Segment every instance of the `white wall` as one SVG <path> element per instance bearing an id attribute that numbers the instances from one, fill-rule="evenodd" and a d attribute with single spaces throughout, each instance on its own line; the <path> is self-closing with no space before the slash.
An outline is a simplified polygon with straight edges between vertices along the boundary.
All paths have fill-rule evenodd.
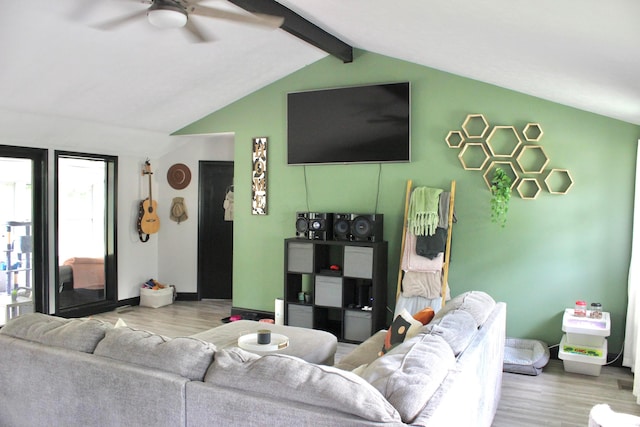
<path id="1" fill-rule="evenodd" d="M 49 261 L 50 295 L 55 295 L 55 239 L 53 223 L 54 193 L 54 150 L 62 150 L 118 156 L 118 227 L 117 231 L 118 259 L 118 299 L 122 300 L 137 297 L 142 283 L 151 278 L 176 286 L 179 292 L 197 292 L 197 252 L 198 162 L 202 160 L 233 160 L 233 134 L 186 136 L 169 136 L 156 133 L 112 128 L 93 123 L 89 124 L 65 119 L 40 118 L 24 128 L 30 131 L 19 134 L 4 134 L 0 128 L 1 144 L 48 149 L 48 173 Z M 139 240 L 136 225 L 140 201 L 148 197 L 148 179 L 141 174 L 147 155 L 150 159 L 153 171 L 152 182 L 154 199 L 158 200 L 158 208 L 161 224 L 160 232 L 152 236 L 146 244 Z M 168 185 L 166 178 L 167 169 L 175 163 L 183 163 L 189 166 L 192 173 L 191 183 L 185 190 L 175 190 Z M 169 219 L 170 200 L 177 196 L 185 197 L 189 212 L 189 220 L 179 225 Z M 56 126 L 66 126 L 66 137 L 49 138 L 48 130 Z M 24 120 L 24 116 L 11 116 L 1 109 L 1 120 L 18 119 Z M 54 298 L 50 298 L 50 311 L 55 312 Z M 159 153 L 158 159 L 153 157 L 153 153 Z M 79 133 L 78 128 L 85 130 Z"/>
<path id="2" fill-rule="evenodd" d="M 202 135 L 187 137 L 187 143 L 182 145 L 179 149 L 160 158 L 155 166 L 155 172 L 154 176 L 159 189 L 158 204 L 158 212 L 161 222 L 160 230 L 157 237 L 158 245 L 158 260 L 157 279 L 162 283 L 174 285 L 178 292 L 193 293 L 197 292 L 198 224 L 198 189 L 199 161 L 232 161 L 234 157 L 234 134 L 225 133 L 214 135 Z M 188 166 L 191 172 L 191 182 L 185 189 L 179 190 L 173 189 L 168 183 L 166 177 L 168 169 L 175 163 L 182 163 Z M 169 219 L 171 203 L 174 197 L 184 197 L 189 219 L 179 224 Z"/>
<path id="3" fill-rule="evenodd" d="M 145 243 L 141 242 L 137 230 L 137 219 L 140 202 L 149 196 L 148 191 L 148 177 L 141 175 L 146 158 L 136 157 L 118 156 L 118 229 L 117 233 L 118 245 L 118 299 L 122 300 L 139 296 L 141 284 L 151 278 L 158 278 L 158 267 L 157 263 L 159 239 L 157 235 L 151 235 L 149 241 Z M 157 192 L 159 175 L 153 173 L 152 180 L 154 195 Z M 155 162 L 151 158 L 152 168 Z"/>

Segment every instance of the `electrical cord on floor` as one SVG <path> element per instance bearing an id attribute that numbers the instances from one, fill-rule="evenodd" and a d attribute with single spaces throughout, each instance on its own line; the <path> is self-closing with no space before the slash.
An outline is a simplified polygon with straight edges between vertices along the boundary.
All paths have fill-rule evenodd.
<path id="1" fill-rule="evenodd" d="M 621 349 L 617 356 L 610 362 L 609 362 L 604 365 L 610 365 L 617 361 L 622 354 L 624 349 L 624 341 L 621 348 Z"/>

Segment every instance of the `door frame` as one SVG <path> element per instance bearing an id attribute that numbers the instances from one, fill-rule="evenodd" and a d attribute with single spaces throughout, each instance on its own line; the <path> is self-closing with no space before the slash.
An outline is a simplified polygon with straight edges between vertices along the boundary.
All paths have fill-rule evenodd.
<path id="1" fill-rule="evenodd" d="M 201 180 L 202 168 L 202 164 L 226 166 L 231 166 L 233 169 L 235 179 L 235 162 L 231 160 L 212 160 L 208 161 L 202 160 L 199 163 L 198 194 L 199 201 L 198 206 L 198 238 L 197 261 L 197 300 L 202 300 L 203 296 L 202 281 L 200 276 L 201 272 L 200 266 L 203 261 L 203 254 L 201 254 L 200 240 L 201 228 L 205 215 L 204 216 L 203 190 Z M 232 253 L 231 280 L 232 280 L 231 287 L 231 293 L 233 297 L 233 255 Z M 232 232 L 232 241 L 233 239 L 233 230 Z"/>
<path id="2" fill-rule="evenodd" d="M 32 161 L 32 217 L 33 259 L 32 264 L 34 301 L 34 312 L 49 313 L 49 257 L 47 256 L 49 247 L 48 216 L 48 149 L 0 145 L 0 157 L 28 159 Z"/>

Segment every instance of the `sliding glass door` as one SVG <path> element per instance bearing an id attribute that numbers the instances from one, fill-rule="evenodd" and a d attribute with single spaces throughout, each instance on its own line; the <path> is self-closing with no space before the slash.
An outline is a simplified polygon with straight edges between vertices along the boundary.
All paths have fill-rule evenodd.
<path id="1" fill-rule="evenodd" d="M 74 316 L 94 313 L 116 301 L 115 212 L 116 188 L 116 158 L 110 157 L 72 153 L 56 152 L 56 252 L 57 265 L 56 296 L 56 312 L 65 315 Z"/>
<path id="2" fill-rule="evenodd" d="M 46 312 L 48 308 L 47 297 L 47 259 L 44 255 L 46 246 L 46 170 L 47 151 L 43 150 L 20 147 L 0 146 L 0 223 L 0 309 L 0 326 L 4 325 L 9 319 L 34 311 Z"/>

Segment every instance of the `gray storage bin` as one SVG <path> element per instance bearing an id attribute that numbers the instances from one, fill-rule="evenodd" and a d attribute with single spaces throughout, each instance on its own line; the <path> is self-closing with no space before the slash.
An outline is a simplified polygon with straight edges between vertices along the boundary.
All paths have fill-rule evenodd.
<path id="1" fill-rule="evenodd" d="M 315 278 L 315 305 L 333 307 L 342 307 L 342 277 L 324 276 L 317 275 Z"/>
<path id="2" fill-rule="evenodd" d="M 344 267 L 343 269 L 345 277 L 349 277 L 371 279 L 373 276 L 373 248 L 371 247 L 345 246 L 344 251 Z"/>
<path id="3" fill-rule="evenodd" d="M 313 250 L 314 252 L 313 244 L 309 243 L 293 243 L 289 243 L 288 248 L 288 272 L 307 273 L 313 273 L 314 269 L 313 256 Z"/>
<path id="4" fill-rule="evenodd" d="M 313 328 L 313 310 L 312 306 L 305 306 L 293 304 L 288 304 L 288 326 L 294 326 L 308 328 Z"/>
<path id="5" fill-rule="evenodd" d="M 364 341 L 371 336 L 371 331 L 372 319 L 371 312 L 349 310 L 345 312 L 345 326 L 344 337 L 346 340 L 357 341 Z"/>

